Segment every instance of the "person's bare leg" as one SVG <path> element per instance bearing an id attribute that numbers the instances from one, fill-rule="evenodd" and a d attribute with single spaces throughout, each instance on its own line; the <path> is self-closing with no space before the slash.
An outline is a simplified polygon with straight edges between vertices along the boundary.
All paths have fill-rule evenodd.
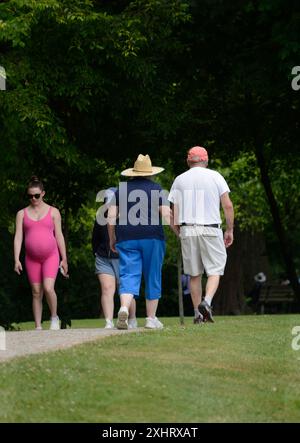
<path id="1" fill-rule="evenodd" d="M 52 318 L 58 317 L 57 316 L 57 296 L 54 287 L 55 283 L 55 279 L 51 278 L 45 278 L 43 282 L 43 286 L 46 297 L 46 298 Z"/>
<path id="2" fill-rule="evenodd" d="M 201 302 L 202 298 L 202 275 L 197 275 L 199 276 L 191 276 L 190 279 L 190 290 L 194 311 L 194 324 L 201 324 L 203 320 L 203 317 L 199 310 L 199 306 Z"/>
<path id="3" fill-rule="evenodd" d="M 207 278 L 205 298 L 201 304 L 200 303 L 199 309 L 205 321 L 214 322 L 212 314 L 211 303 L 219 285 L 220 277 L 219 275 L 211 275 Z"/>
<path id="4" fill-rule="evenodd" d="M 134 329 L 138 327 L 138 325 L 136 317 L 136 300 L 133 298 L 129 308 L 128 329 Z"/>
<path id="5" fill-rule="evenodd" d="M 150 329 L 162 329 L 164 326 L 159 320 L 156 316 L 156 313 L 158 305 L 159 299 L 146 299 L 146 308 L 147 316 L 145 326 L 145 328 Z"/>
<path id="6" fill-rule="evenodd" d="M 31 286 L 33 299 L 32 297 L 32 306 L 34 319 L 36 328 L 41 328 L 42 313 L 43 303 L 42 304 L 43 296 L 43 291 L 42 284 L 40 283 L 32 283 Z"/>
<path id="7" fill-rule="evenodd" d="M 130 305 L 131 305 L 133 298 L 133 294 L 125 293 L 121 294 L 120 295 L 120 303 L 121 305 L 118 314 L 117 328 L 120 329 L 128 329 L 128 322 Z"/>
<path id="8" fill-rule="evenodd" d="M 212 276 L 208 276 L 206 286 L 205 297 L 205 301 L 208 302 L 209 305 L 211 305 L 211 302 L 218 288 L 220 280 L 220 276 L 218 275 L 210 275 Z"/>
<path id="9" fill-rule="evenodd" d="M 146 309 L 147 317 L 155 318 L 156 317 L 156 313 L 158 305 L 159 299 L 156 299 L 152 300 L 146 299 Z"/>
<path id="10" fill-rule="evenodd" d="M 120 295 L 121 308 L 127 308 L 128 312 L 130 307 L 130 306 L 133 299 L 133 294 L 125 294 L 125 293 Z"/>
<path id="11" fill-rule="evenodd" d="M 114 276 L 107 274 L 97 274 L 100 283 L 101 291 L 101 304 L 103 312 L 105 319 L 112 321 L 114 313 L 114 296 L 116 288 L 116 281 Z"/>
<path id="12" fill-rule="evenodd" d="M 59 318 L 57 315 L 57 296 L 54 287 L 55 283 L 55 279 L 51 278 L 45 278 L 43 282 L 44 293 L 45 293 L 51 316 L 50 330 L 59 330 L 60 328 Z"/>
<path id="13" fill-rule="evenodd" d="M 190 279 L 190 289 L 191 297 L 194 309 L 194 310 L 199 308 L 198 307 L 201 302 L 202 296 L 202 292 L 201 275 L 197 275 L 199 276 L 191 276 Z"/>
<path id="14" fill-rule="evenodd" d="M 136 301 L 133 297 L 129 308 L 129 316 L 130 320 L 132 318 L 136 318 Z"/>

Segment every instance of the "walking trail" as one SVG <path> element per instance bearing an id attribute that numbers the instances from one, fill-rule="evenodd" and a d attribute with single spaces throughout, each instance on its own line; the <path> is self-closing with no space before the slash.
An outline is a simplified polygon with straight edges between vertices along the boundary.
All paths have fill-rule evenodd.
<path id="1" fill-rule="evenodd" d="M 143 328 L 140 328 L 127 330 L 87 328 L 83 329 L 65 329 L 56 331 L 48 330 L 44 330 L 38 331 L 34 330 L 28 331 L 7 331 L 4 333 L 0 331 L 1 336 L 0 357 L 0 363 L 16 357 L 27 356 L 25 355 L 34 354 L 63 349 L 83 343 L 92 341 L 109 336 L 118 335 L 127 333 L 135 332 Z M 5 350 L 1 350 L 5 347 Z"/>

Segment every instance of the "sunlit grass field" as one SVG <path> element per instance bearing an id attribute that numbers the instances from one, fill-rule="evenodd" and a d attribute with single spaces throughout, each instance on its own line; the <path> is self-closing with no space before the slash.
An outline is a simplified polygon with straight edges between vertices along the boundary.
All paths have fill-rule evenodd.
<path id="1" fill-rule="evenodd" d="M 58 422 L 151 423 L 247 422 L 300 422 L 300 351 L 292 350 L 292 328 L 300 325 L 300 316 L 294 315 L 216 317 L 215 324 L 193 325 L 191 318 L 186 318 L 184 327 L 180 326 L 178 318 L 162 318 L 166 329 L 157 331 L 146 331 L 110 337 L 65 350 L 24 357 L 0 364 L 0 393 L 1 399 L 0 422 Z M 103 320 L 74 320 L 71 327 L 103 327 Z M 33 324 L 19 324 L 21 329 L 32 329 Z M 144 326 L 144 319 L 139 319 L 139 326 Z"/>

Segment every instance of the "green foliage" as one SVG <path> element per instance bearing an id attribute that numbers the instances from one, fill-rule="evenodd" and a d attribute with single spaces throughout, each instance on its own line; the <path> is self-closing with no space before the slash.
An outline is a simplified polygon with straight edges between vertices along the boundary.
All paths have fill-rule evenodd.
<path id="1" fill-rule="evenodd" d="M 260 173 L 254 153 L 248 152 L 240 152 L 238 158 L 230 163 L 227 167 L 222 166 L 222 162 L 215 158 L 211 163 L 212 167 L 220 172 L 226 179 L 231 190 L 231 197 L 234 204 L 235 216 L 241 229 L 256 232 L 262 231 L 272 224 L 272 220 L 265 194 L 261 181 Z M 294 230 L 299 219 L 300 191 L 299 172 L 299 158 L 292 155 L 287 154 L 285 158 L 278 159 L 276 158 L 271 159 L 268 166 L 270 179 L 276 200 L 278 203 L 282 221 L 285 228 Z"/>
<path id="2" fill-rule="evenodd" d="M 274 185 L 274 191 L 279 207 L 282 220 L 287 231 L 294 233 L 298 230 L 300 215 L 300 178 L 299 174 L 300 164 L 300 157 L 292 154 L 287 154 L 285 158 L 279 159 L 274 158 L 270 165 L 270 174 L 272 182 Z"/>
<path id="3" fill-rule="evenodd" d="M 241 230 L 247 230 L 257 232 L 263 230 L 270 221 L 270 215 L 264 191 L 260 179 L 260 174 L 254 153 L 240 153 L 239 157 L 233 161 L 226 167 L 222 167 L 222 162 L 216 159 L 212 161 L 212 167 L 223 175 L 229 185 L 231 192 L 230 196 L 234 204 L 235 218 L 238 223 Z"/>

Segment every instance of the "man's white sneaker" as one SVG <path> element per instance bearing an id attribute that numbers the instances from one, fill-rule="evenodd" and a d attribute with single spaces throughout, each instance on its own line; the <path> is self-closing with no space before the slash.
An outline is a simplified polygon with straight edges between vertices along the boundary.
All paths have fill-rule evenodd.
<path id="1" fill-rule="evenodd" d="M 151 318 L 153 317 L 146 317 L 146 321 L 145 328 L 154 329 L 163 329 L 164 325 L 159 321 L 157 317 Z"/>
<path id="2" fill-rule="evenodd" d="M 112 320 L 106 319 L 106 324 L 104 328 L 107 329 L 114 329 L 114 324 Z"/>
<path id="3" fill-rule="evenodd" d="M 60 328 L 59 317 L 57 316 L 55 317 L 51 317 L 50 331 L 51 330 L 59 330 Z"/>
<path id="4" fill-rule="evenodd" d="M 37 326 L 39 327 L 35 327 L 35 330 L 42 330 L 43 329 L 42 326 Z"/>
<path id="5" fill-rule="evenodd" d="M 138 326 L 137 320 L 134 316 L 134 318 L 129 318 L 128 323 L 128 329 L 136 329 Z"/>
<path id="6" fill-rule="evenodd" d="M 129 315 L 128 310 L 126 307 L 121 307 L 118 313 L 117 328 L 118 329 L 128 329 L 128 319 Z"/>

